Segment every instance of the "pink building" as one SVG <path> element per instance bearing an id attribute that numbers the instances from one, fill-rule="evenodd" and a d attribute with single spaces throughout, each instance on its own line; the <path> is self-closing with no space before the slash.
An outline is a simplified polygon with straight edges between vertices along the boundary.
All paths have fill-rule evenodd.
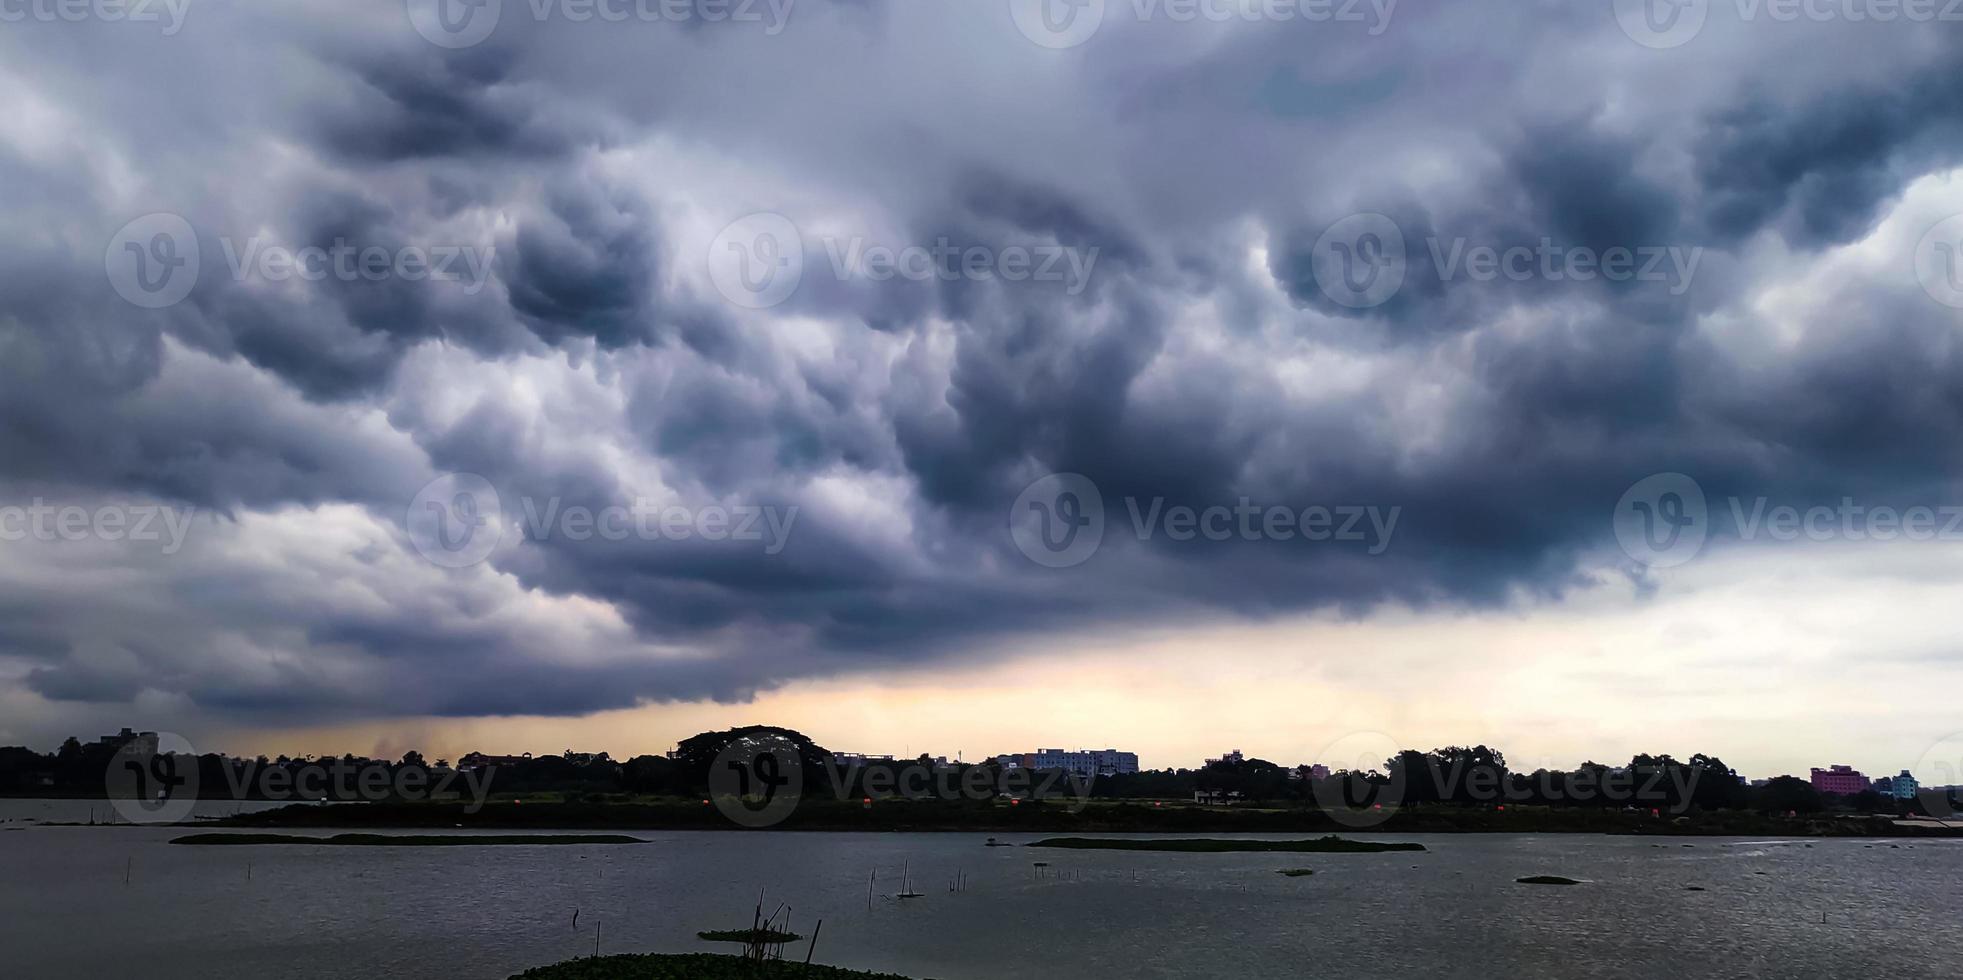
<path id="1" fill-rule="evenodd" d="M 1849 766 L 1843 765 L 1833 765 L 1829 769 L 1811 768 L 1811 785 L 1820 792 L 1842 795 L 1858 794 L 1871 788 L 1871 781 L 1865 775 Z"/>

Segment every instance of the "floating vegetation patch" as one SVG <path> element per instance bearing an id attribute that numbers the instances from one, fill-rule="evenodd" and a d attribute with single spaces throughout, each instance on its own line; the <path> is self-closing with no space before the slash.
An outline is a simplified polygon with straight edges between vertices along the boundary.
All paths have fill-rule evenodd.
<path id="1" fill-rule="evenodd" d="M 697 933 L 699 939 L 712 942 L 755 943 L 775 945 L 802 941 L 805 937 L 789 932 L 765 928 L 755 929 L 702 931 Z"/>
<path id="2" fill-rule="evenodd" d="M 1198 838 L 1153 840 L 1096 838 L 1050 838 L 1026 846 L 1071 849 L 1149 851 L 1192 853 L 1266 852 L 1313 853 L 1376 853 L 1396 851 L 1426 851 L 1425 845 L 1413 843 L 1351 841 L 1333 835 L 1311 840 L 1285 841 Z"/>
<path id="3" fill-rule="evenodd" d="M 259 846 L 282 845 L 412 847 L 609 845 L 648 843 L 640 838 L 616 835 L 410 835 L 342 834 L 329 837 L 265 834 L 240 834 L 215 833 L 191 835 L 172 839 L 170 844 L 196 846 Z"/>

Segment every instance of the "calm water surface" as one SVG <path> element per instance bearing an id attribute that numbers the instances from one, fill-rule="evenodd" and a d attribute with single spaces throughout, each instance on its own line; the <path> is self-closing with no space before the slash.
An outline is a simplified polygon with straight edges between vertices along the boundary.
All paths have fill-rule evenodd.
<path id="1" fill-rule="evenodd" d="M 1163 854 L 985 848 L 976 834 L 642 833 L 652 843 L 633 847 L 508 847 L 429 850 L 309 847 L 215 849 L 167 846 L 181 830 L 144 827 L 0 829 L 0 975 L 12 978 L 139 976 L 147 978 L 495 978 L 593 951 L 596 928 L 603 952 L 713 950 L 695 931 L 748 926 L 758 890 L 791 906 L 797 932 L 824 918 L 818 961 L 948 980 L 1042 978 L 1635 978 L 1955 976 L 1963 959 L 1963 844 L 1861 841 L 1756 841 L 1555 836 L 1403 835 L 1431 852 L 1364 855 Z M 1589 880 L 1575 888 L 1516 885 L 1516 876 L 1553 873 Z M 925 898 L 896 901 L 903 866 Z M 1313 866 L 1314 877 L 1285 878 L 1275 870 Z M 867 879 L 879 876 L 869 910 Z M 949 891 L 958 871 L 968 887 Z"/>

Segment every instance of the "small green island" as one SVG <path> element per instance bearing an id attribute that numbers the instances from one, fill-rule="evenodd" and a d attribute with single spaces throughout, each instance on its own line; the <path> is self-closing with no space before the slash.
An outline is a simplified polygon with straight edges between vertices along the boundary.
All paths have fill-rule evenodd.
<path id="1" fill-rule="evenodd" d="M 1419 843 L 1355 841 L 1331 835 L 1310 840 L 1280 841 L 1200 838 L 1184 839 L 1134 839 L 1066 837 L 1045 839 L 1026 846 L 1032 847 L 1089 850 L 1116 850 L 1190 853 L 1275 852 L 1300 853 L 1376 853 L 1406 851 L 1426 851 L 1427 847 Z"/>
<path id="2" fill-rule="evenodd" d="M 736 956 L 713 954 L 634 954 L 583 958 L 555 965 L 533 969 L 515 976 L 510 980 L 754 980 L 758 978 L 791 977 L 812 980 L 908 980 L 899 976 L 782 961 L 754 962 Z"/>
<path id="3" fill-rule="evenodd" d="M 621 845 L 648 843 L 643 839 L 621 835 L 394 835 L 349 833 L 325 837 L 293 835 L 212 833 L 190 835 L 173 839 L 170 844 L 193 846 L 255 846 L 300 845 L 403 847 L 511 846 Z"/>
<path id="4" fill-rule="evenodd" d="M 779 945 L 802 941 L 806 937 L 790 932 L 766 928 L 752 928 L 754 929 L 701 931 L 696 934 L 702 941 L 738 943 L 749 945 Z"/>

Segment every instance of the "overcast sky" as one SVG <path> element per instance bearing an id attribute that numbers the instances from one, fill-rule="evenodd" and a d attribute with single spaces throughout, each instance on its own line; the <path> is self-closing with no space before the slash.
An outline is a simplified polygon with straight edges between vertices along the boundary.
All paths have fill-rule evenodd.
<path id="1" fill-rule="evenodd" d="M 1956 602 L 1963 560 L 1963 26 L 1935 4 L 1884 20 L 1860 2 L 1787 9 L 1725 0 L 1503 3 L 979 0 L 221 2 L 153 0 L 134 21 L 120 8 L 17 5 L 0 32 L 0 742 L 38 746 L 134 724 L 227 752 L 659 751 L 696 730 L 758 721 L 794 725 L 836 749 L 954 755 L 1112 744 L 1167 767 L 1236 747 L 1285 763 L 1479 740 L 1505 748 L 1517 768 L 1707 751 L 1756 776 L 1839 762 L 1960 782 Z"/>

